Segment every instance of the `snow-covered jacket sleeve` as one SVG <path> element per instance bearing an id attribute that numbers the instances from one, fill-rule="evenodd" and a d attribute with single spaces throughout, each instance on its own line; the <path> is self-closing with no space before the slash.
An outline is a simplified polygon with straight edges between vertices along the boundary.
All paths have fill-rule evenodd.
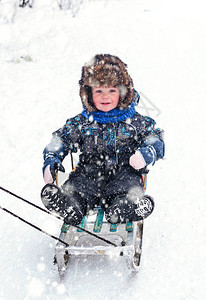
<path id="1" fill-rule="evenodd" d="M 67 120 L 65 125 L 61 128 L 53 133 L 53 137 L 51 141 L 46 147 L 43 152 L 44 160 L 45 160 L 50 157 L 57 157 L 62 162 L 66 155 L 67 156 L 70 151 L 75 152 L 77 152 L 78 147 L 79 149 L 79 145 L 81 142 L 81 137 L 79 127 L 80 129 L 80 118 L 77 116 L 75 117 Z"/>
<path id="2" fill-rule="evenodd" d="M 147 165 L 151 164 L 151 162 L 153 166 L 157 160 L 162 158 L 164 157 L 165 147 L 163 139 L 163 130 L 156 128 L 155 127 L 156 122 L 151 118 L 149 117 L 145 117 L 145 127 L 143 132 L 141 135 L 141 147 L 138 149 L 141 153 Z"/>

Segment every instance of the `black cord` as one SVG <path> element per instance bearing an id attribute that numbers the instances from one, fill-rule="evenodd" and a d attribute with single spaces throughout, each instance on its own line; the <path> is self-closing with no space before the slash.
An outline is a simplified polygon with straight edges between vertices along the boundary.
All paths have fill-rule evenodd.
<path id="1" fill-rule="evenodd" d="M 64 245 L 69 246 L 69 244 L 58 238 L 57 237 L 50 234 L 46 232 L 40 228 L 33 224 L 27 221 L 19 216 L 8 210 L 7 209 L 0 206 L 0 210 L 1 209 L 6 212 L 12 215 L 12 216 L 17 218 L 28 225 L 43 233 L 54 239 L 59 241 L 64 244 Z"/>
<path id="2" fill-rule="evenodd" d="M 43 208 L 42 208 L 39 206 L 25 199 L 10 191 L 0 186 L 0 189 L 9 194 L 19 199 L 32 206 L 33 206 L 38 209 L 50 215 L 52 215 L 50 212 Z M 58 219 L 62 220 L 61 217 L 55 215 L 55 216 L 53 215 L 55 217 Z"/>
<path id="3" fill-rule="evenodd" d="M 63 221 L 62 218 L 56 215 L 54 215 L 50 212 L 29 201 L 8 190 L 0 186 L 0 189 L 9 194 L 19 199 L 36 208 L 54 217 Z M 114 246 L 115 247 L 117 247 L 117 245 L 108 240 L 101 237 L 91 232 L 86 230 L 86 229 L 80 227 L 80 226 L 70 224 L 72 226 L 85 232 L 92 236 Z M 18 218 L 22 221 L 32 226 L 38 230 L 50 236 L 48 233 L 46 233 L 42 230 L 31 223 L 30 223 L 18 216 L 14 214 L 8 210 L 0 206 L 0 208 L 7 212 L 8 213 L 12 214 L 13 216 Z M 68 247 L 68 244 L 64 242 L 64 245 L 65 243 Z M 56 236 L 55 238 L 58 240 L 59 240 Z"/>

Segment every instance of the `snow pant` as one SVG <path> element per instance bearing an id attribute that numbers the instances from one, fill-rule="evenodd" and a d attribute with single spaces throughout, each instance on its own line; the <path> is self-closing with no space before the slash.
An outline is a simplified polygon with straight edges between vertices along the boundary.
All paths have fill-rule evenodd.
<path id="1" fill-rule="evenodd" d="M 111 168 L 105 169 L 105 164 L 79 164 L 75 171 L 71 172 L 67 181 L 61 186 L 65 194 L 68 194 L 68 201 L 73 203 L 74 206 L 81 210 L 81 214 L 85 215 L 88 209 L 93 209 L 98 206 L 102 206 L 105 211 L 105 215 L 107 220 L 112 223 L 116 223 L 117 219 L 112 219 L 114 214 L 112 212 L 117 205 L 120 213 L 122 223 L 132 220 L 132 215 L 136 201 L 143 196 L 143 181 L 140 173 L 128 165 L 120 166 L 115 166 L 115 168 Z M 117 222 L 121 222 L 119 218 Z"/>

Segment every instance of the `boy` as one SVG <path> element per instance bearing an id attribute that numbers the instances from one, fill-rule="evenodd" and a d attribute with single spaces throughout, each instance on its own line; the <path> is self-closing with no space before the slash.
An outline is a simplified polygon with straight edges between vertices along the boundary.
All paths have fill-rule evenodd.
<path id="1" fill-rule="evenodd" d="M 100 205 L 105 211 L 105 217 L 109 223 L 122 223 L 144 219 L 152 213 L 154 206 L 153 198 L 143 195 L 143 183 L 141 175 L 147 165 L 152 164 L 164 156 L 164 145 L 161 129 L 155 129 L 155 121 L 148 117 L 141 116 L 135 109 L 135 101 L 139 100 L 139 94 L 134 90 L 132 80 L 127 71 L 127 66 L 118 57 L 106 54 L 96 56 L 82 68 L 82 76 L 80 82 L 80 95 L 84 111 L 73 118 L 69 119 L 63 127 L 53 133 L 53 138 L 50 144 L 44 149 L 44 160 L 43 173 L 46 184 L 41 193 L 43 203 L 49 211 L 54 211 L 64 218 L 65 224 L 78 225 L 88 210 Z M 65 171 L 62 162 L 65 156 L 70 152 L 76 152 L 80 150 L 79 162 L 75 170 L 71 172 L 67 181 L 59 188 L 54 185 L 56 170 Z"/>

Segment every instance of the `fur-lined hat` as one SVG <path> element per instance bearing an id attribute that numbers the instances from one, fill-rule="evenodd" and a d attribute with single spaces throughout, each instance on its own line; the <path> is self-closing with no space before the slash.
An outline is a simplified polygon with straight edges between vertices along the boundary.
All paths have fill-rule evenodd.
<path id="1" fill-rule="evenodd" d="M 117 56 L 113 56 L 109 54 L 97 54 L 87 63 L 83 66 L 82 71 L 82 76 L 79 82 L 80 86 L 80 95 L 83 105 L 87 110 L 89 112 L 97 110 L 93 103 L 92 96 L 92 87 L 111 87 L 119 87 L 120 91 L 120 98 L 118 108 L 127 108 L 131 104 L 133 97 L 133 82 L 127 71 L 127 65 L 120 60 Z"/>

